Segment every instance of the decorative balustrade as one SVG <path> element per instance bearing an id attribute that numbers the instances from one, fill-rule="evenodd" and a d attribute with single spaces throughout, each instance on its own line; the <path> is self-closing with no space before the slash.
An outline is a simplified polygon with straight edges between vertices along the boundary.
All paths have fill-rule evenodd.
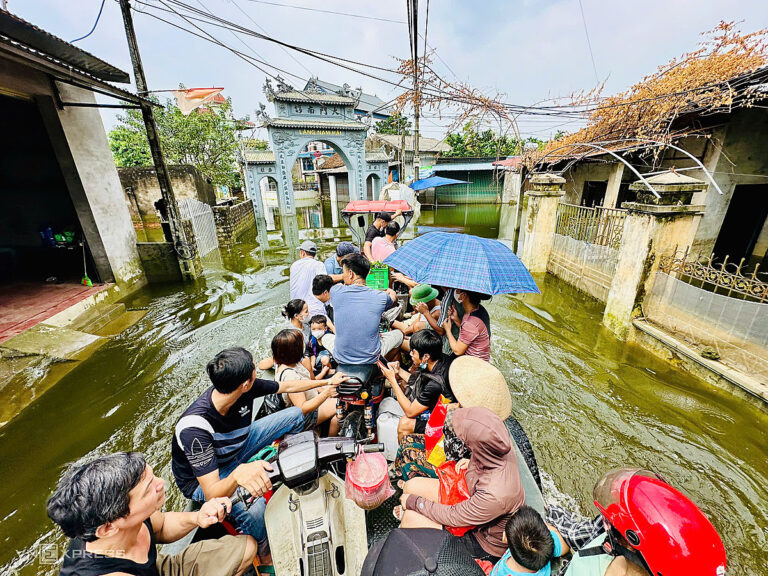
<path id="1" fill-rule="evenodd" d="M 624 223 L 628 211 L 620 209 L 597 207 L 592 208 L 564 203 L 559 203 L 555 233 L 592 244 L 618 249 L 622 240 Z"/>

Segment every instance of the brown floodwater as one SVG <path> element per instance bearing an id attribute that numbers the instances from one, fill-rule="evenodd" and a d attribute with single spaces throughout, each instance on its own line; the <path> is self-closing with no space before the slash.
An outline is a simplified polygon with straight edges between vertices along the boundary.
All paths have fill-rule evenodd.
<path id="1" fill-rule="evenodd" d="M 514 413 L 528 432 L 543 472 L 547 497 L 591 515 L 596 512 L 591 502 L 591 486 L 606 470 L 621 466 L 643 466 L 657 471 L 694 500 L 712 520 L 726 543 L 730 575 L 764 574 L 768 531 L 768 412 L 763 405 L 738 392 L 706 384 L 655 358 L 641 349 L 616 340 L 600 326 L 601 305 L 553 277 L 537 278 L 543 294 L 495 297 L 489 304 L 493 331 L 492 359 L 508 379 L 514 402 Z M 40 551 L 66 544 L 45 515 L 45 502 L 65 464 L 86 456 L 130 449 L 143 451 L 156 470 L 169 480 L 172 428 L 182 411 L 208 385 L 203 366 L 221 348 L 238 345 L 251 349 L 257 357 L 266 355 L 270 339 L 284 320 L 277 313 L 288 297 L 289 249 L 263 252 L 247 241 L 207 264 L 204 276 L 192 284 L 147 287 L 128 299 L 128 307 L 146 307 L 149 313 L 137 324 L 104 346 L 0 430 L 0 574 L 56 574 L 56 566 L 42 563 Z M 475 234 L 498 235 L 500 207 L 460 207 L 424 214 L 421 224 L 425 227 L 465 227 Z M 184 502 L 171 481 L 167 509 L 180 509 Z M 44 376 L 44 367 L 29 372 L 29 386 Z M 334 244 L 325 243 L 320 249 L 329 254 Z"/>

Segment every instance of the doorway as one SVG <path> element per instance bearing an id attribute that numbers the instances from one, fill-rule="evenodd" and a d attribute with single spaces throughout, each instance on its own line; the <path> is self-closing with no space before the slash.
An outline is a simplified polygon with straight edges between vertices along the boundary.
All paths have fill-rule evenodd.
<path id="1" fill-rule="evenodd" d="M 765 255 L 765 246 L 760 254 L 755 253 L 759 238 L 765 226 L 768 215 L 768 184 L 736 185 L 729 204 L 713 251 L 717 260 L 721 260 L 727 255 L 730 261 L 737 264 L 744 257 L 746 264 L 753 264 L 763 259 Z"/>

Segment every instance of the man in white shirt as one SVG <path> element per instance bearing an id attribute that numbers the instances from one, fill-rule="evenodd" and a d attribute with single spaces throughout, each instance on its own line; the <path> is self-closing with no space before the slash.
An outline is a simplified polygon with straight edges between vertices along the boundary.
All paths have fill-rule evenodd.
<path id="1" fill-rule="evenodd" d="M 312 284 L 315 276 L 327 274 L 323 262 L 316 260 L 317 247 L 314 241 L 306 240 L 300 245 L 300 258 L 290 266 L 290 299 L 302 299 L 307 303 L 310 317 L 318 314 L 326 316 L 325 306 L 312 294 Z"/>

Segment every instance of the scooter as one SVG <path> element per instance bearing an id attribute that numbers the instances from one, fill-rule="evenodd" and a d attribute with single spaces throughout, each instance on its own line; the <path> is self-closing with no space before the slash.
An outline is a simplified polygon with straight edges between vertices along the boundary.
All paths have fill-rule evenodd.
<path id="1" fill-rule="evenodd" d="M 331 469 L 332 463 L 354 457 L 360 450 L 370 453 L 384 451 L 381 444 L 362 444 L 353 438 L 317 438 L 313 432 L 309 431 L 287 437 L 279 443 L 276 457 L 270 464 L 273 470 L 268 473 L 273 484 L 281 483 L 269 500 L 264 514 L 275 572 L 279 576 L 342 576 L 359 574 L 367 552 L 365 512 L 345 496 L 345 484 Z M 251 497 L 239 487 L 234 498 L 243 498 L 247 505 Z"/>

